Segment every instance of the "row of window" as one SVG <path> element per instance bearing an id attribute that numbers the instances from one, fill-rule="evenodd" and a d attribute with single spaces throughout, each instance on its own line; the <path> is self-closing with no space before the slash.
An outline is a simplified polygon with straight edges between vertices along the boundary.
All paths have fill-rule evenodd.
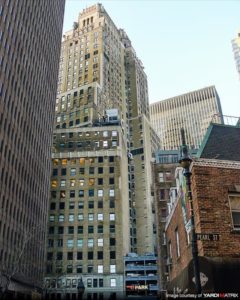
<path id="1" fill-rule="evenodd" d="M 65 159 L 67 158 L 61 159 L 53 159 L 53 165 L 56 166 L 60 163 L 62 165 L 67 165 L 69 162 L 71 165 L 75 165 L 78 161 L 80 165 L 84 165 L 86 162 L 93 163 L 97 160 L 97 163 L 104 163 L 104 157 L 106 160 L 107 158 L 109 162 L 114 162 L 114 156 L 105 157 L 101 156 L 97 157 L 99 158 L 88 158 L 82 157 L 78 159 L 73 159 L 75 158 L 69 159 Z"/>
<path id="2" fill-rule="evenodd" d="M 60 235 L 65 233 L 72 234 L 76 233 L 79 234 L 83 234 L 84 232 L 84 226 L 80 225 L 75 227 L 73 226 L 66 226 L 68 227 L 60 226 L 57 227 L 51 226 L 48 228 L 48 234 L 60 234 Z M 94 233 L 94 231 L 101 234 L 104 233 L 104 228 L 106 232 L 106 226 L 103 227 L 103 225 L 98 225 L 94 228 L 91 224 L 87 227 L 85 227 L 85 231 L 88 227 L 88 233 Z M 110 224 L 109 227 L 109 232 L 111 233 L 115 233 L 115 224 Z M 111 237 L 110 239 L 111 243 L 113 241 Z M 102 239 L 99 239 L 99 243 L 100 243 Z"/>
<path id="3" fill-rule="evenodd" d="M 86 179 L 82 178 L 77 180 L 75 179 L 69 179 L 71 180 L 61 179 L 60 182 L 60 186 L 63 187 L 68 186 L 73 187 L 77 185 L 82 186 L 86 185 L 87 186 L 92 186 L 96 184 L 99 185 L 103 185 L 104 181 L 104 179 L 103 178 L 99 178 L 95 179 L 96 178 L 91 178 L 84 180 Z M 108 185 L 114 185 L 115 181 L 113 177 L 108 178 L 108 182 L 107 183 L 105 179 L 105 183 Z M 74 173 L 71 168 L 70 174 L 72 174 L 69 176 L 75 176 L 76 169 L 75 168 Z M 54 176 L 57 176 L 57 171 L 56 173 L 54 168 L 53 172 Z M 64 174 L 63 176 L 65 176 Z M 54 183 L 55 185 L 55 182 Z"/>
<path id="4" fill-rule="evenodd" d="M 103 147 L 117 147 L 118 145 L 118 141 L 116 140 L 109 141 L 103 140 L 105 141 L 94 141 L 76 142 L 71 142 L 73 141 L 67 142 L 61 142 L 57 144 L 60 148 L 73 148 L 78 147 L 76 148 L 89 147 L 98 147 L 96 148 Z M 66 128 L 66 123 L 62 123 L 62 128 Z M 70 127 L 73 126 L 73 121 L 70 121 L 69 124 Z M 84 118 L 84 122 L 88 121 L 88 119 Z M 60 128 L 59 124 L 58 126 L 57 124 L 56 129 Z M 75 124 L 80 124 L 78 123 L 77 123 L 77 119 Z"/>
<path id="5" fill-rule="evenodd" d="M 88 174 L 90 175 L 94 175 L 96 172 L 94 171 L 97 171 L 97 174 L 109 173 L 112 174 L 114 173 L 114 167 L 92 167 L 86 168 L 80 167 L 77 171 L 77 168 L 71 168 L 68 173 L 67 168 L 58 169 L 54 168 L 53 171 L 53 176 L 67 176 L 69 172 L 70 177 L 71 176 L 75 176 L 79 174 L 82 175 L 84 175 L 86 170 L 88 170 Z M 82 185 L 84 185 L 84 178 L 80 178 L 79 180 L 79 184 Z M 94 180 L 91 177 L 89 180 L 89 184 L 93 185 L 90 181 Z M 99 179 L 100 180 L 98 184 L 101 184 L 101 180 Z"/>
<path id="6" fill-rule="evenodd" d="M 103 200 L 98 200 L 96 204 L 95 203 L 94 201 L 87 201 L 87 205 L 88 209 L 94 209 L 94 207 L 97 207 L 99 209 L 103 208 L 103 204 Z M 57 207 L 57 203 L 55 202 L 51 202 L 50 205 L 50 210 L 53 210 L 58 209 L 63 210 L 66 208 L 65 203 L 66 202 L 59 202 Z M 115 200 L 113 199 L 109 199 L 109 200 L 104 206 L 105 207 L 108 205 L 109 208 L 115 208 Z M 75 203 L 76 202 L 70 201 L 68 205 L 68 209 L 70 210 L 74 210 L 76 206 Z M 84 208 L 84 201 L 78 201 L 77 207 L 79 210 L 83 210 Z"/>
<path id="7" fill-rule="evenodd" d="M 65 220 L 65 216 L 64 214 L 60 214 L 57 216 L 54 214 L 50 214 L 49 217 L 49 221 L 52 222 L 58 221 L 59 222 L 64 222 Z M 77 216 L 77 220 L 79 221 L 83 221 L 84 219 L 84 214 L 82 213 L 78 213 Z M 68 216 L 68 220 L 69 222 L 73 222 L 75 219 L 75 215 L 70 213 Z M 97 216 L 97 220 L 102 221 L 104 220 L 104 214 L 102 213 L 98 213 Z M 115 213 L 110 213 L 109 216 L 109 221 L 115 221 Z M 94 221 L 94 215 L 93 213 L 89 213 L 88 216 L 88 221 Z"/>
<path id="8" fill-rule="evenodd" d="M 50 261 L 54 260 L 55 258 L 57 261 L 61 261 L 64 259 L 63 256 L 63 252 L 57 252 L 54 258 L 54 252 L 48 252 L 47 255 L 47 260 Z M 74 260 L 75 262 L 75 258 L 78 260 L 83 260 L 83 252 L 77 252 L 77 256 L 75 257 L 73 252 L 67 252 L 65 256 L 65 259 L 70 260 Z M 96 251 L 95 254 L 95 259 L 100 260 L 100 259 L 103 260 L 104 258 L 104 251 L 100 250 L 102 251 Z M 116 252 L 114 251 L 110 251 L 108 252 L 107 252 L 110 259 L 115 259 L 116 257 Z M 86 259 L 94 259 L 94 252 L 92 251 L 88 251 L 87 254 Z M 89 248 L 93 247 L 94 246 L 89 246 Z M 106 253 L 105 251 L 105 255 L 106 257 Z"/>
<path id="9" fill-rule="evenodd" d="M 78 190 L 78 193 L 74 190 L 70 190 L 68 194 L 69 194 L 69 198 L 75 198 L 77 195 L 78 194 L 78 197 L 82 198 L 85 196 L 83 195 L 90 197 L 94 197 L 95 195 L 95 191 L 94 189 L 90 189 L 86 191 L 84 190 Z M 102 189 L 98 189 L 96 194 L 97 194 L 98 197 L 103 197 L 104 195 L 104 190 Z M 109 197 L 114 197 L 115 195 L 115 190 L 113 189 L 109 189 L 108 193 Z M 60 197 L 62 198 L 66 198 L 66 191 L 60 191 Z M 52 188 L 57 188 L 57 180 L 53 180 L 52 183 Z M 105 192 L 107 195 L 106 191 Z"/>

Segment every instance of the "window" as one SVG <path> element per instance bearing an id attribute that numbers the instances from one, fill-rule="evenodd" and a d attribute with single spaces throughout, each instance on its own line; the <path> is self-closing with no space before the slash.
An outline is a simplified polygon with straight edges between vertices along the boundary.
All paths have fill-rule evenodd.
<path id="1" fill-rule="evenodd" d="M 111 278 L 110 281 L 110 286 L 112 287 L 116 287 L 116 279 L 115 278 Z"/>
<path id="2" fill-rule="evenodd" d="M 82 248 L 83 246 L 83 239 L 78 239 L 77 242 L 77 246 L 78 248 Z"/>
<path id="3" fill-rule="evenodd" d="M 70 194 L 69 192 L 70 196 L 70 198 L 74 198 L 75 196 L 75 190 L 70 190 Z"/>
<path id="4" fill-rule="evenodd" d="M 116 252 L 114 251 L 110 251 L 110 259 L 116 259 Z"/>
<path id="5" fill-rule="evenodd" d="M 84 219 L 84 215 L 82 214 L 78 214 L 78 221 L 83 221 Z"/>
<path id="6" fill-rule="evenodd" d="M 101 274 L 103 273 L 103 265 L 98 265 L 98 273 Z"/>
<path id="7" fill-rule="evenodd" d="M 109 178 L 109 184 L 112 185 L 114 184 L 114 178 Z"/>
<path id="8" fill-rule="evenodd" d="M 103 221 L 103 213 L 98 213 L 98 220 Z"/>
<path id="9" fill-rule="evenodd" d="M 83 234 L 83 226 L 78 226 L 78 234 Z"/>
<path id="10" fill-rule="evenodd" d="M 48 232 L 50 234 L 54 234 L 54 226 L 50 226 L 52 227 L 49 227 Z"/>
<path id="11" fill-rule="evenodd" d="M 93 167 L 89 167 L 89 174 L 94 174 L 95 172 L 95 168 Z M 93 182 L 93 184 L 94 184 L 94 183 Z"/>
<path id="12" fill-rule="evenodd" d="M 165 174 L 166 181 L 171 181 L 171 172 L 170 171 L 166 171 Z"/>
<path id="13" fill-rule="evenodd" d="M 94 226 L 90 225 L 88 227 L 88 233 L 94 233 Z"/>
<path id="14" fill-rule="evenodd" d="M 112 131 L 112 136 L 117 136 L 117 131 Z"/>
<path id="15" fill-rule="evenodd" d="M 98 251 L 97 254 L 97 259 L 102 260 L 103 258 L 103 251 Z"/>
<path id="16" fill-rule="evenodd" d="M 115 208 L 115 201 L 112 199 L 110 199 L 109 202 L 109 208 Z"/>
<path id="17" fill-rule="evenodd" d="M 94 288 L 98 287 L 98 280 L 99 279 L 95 278 L 93 280 L 93 287 L 96 287 Z"/>
<path id="18" fill-rule="evenodd" d="M 98 190 L 98 197 L 103 197 L 103 190 L 101 189 L 102 190 Z"/>
<path id="19" fill-rule="evenodd" d="M 98 170 L 98 174 L 103 174 L 103 167 L 99 167 Z"/>
<path id="20" fill-rule="evenodd" d="M 79 197 L 84 197 L 84 190 L 79 190 Z"/>
<path id="21" fill-rule="evenodd" d="M 73 222 L 74 220 L 74 214 L 69 214 L 69 222 Z"/>
<path id="22" fill-rule="evenodd" d="M 79 173 L 82 175 L 84 175 L 85 171 L 85 169 L 83 168 L 79 168 Z M 84 179 L 83 182 L 84 184 Z"/>
<path id="23" fill-rule="evenodd" d="M 73 239 L 68 239 L 67 242 L 67 247 L 69 248 L 73 247 Z"/>
<path id="24" fill-rule="evenodd" d="M 77 252 L 77 260 L 82 260 L 83 256 L 82 252 Z"/>
<path id="25" fill-rule="evenodd" d="M 56 206 L 56 203 L 54 202 L 53 201 L 50 205 L 50 210 L 55 210 Z"/>
<path id="26" fill-rule="evenodd" d="M 76 168 L 71 168 L 70 171 L 70 176 L 75 176 L 76 174 Z"/>
<path id="27" fill-rule="evenodd" d="M 63 202 L 59 202 L 59 209 L 65 209 L 65 203 Z"/>
<path id="28" fill-rule="evenodd" d="M 103 178 L 98 178 L 98 185 L 103 185 Z"/>
<path id="29" fill-rule="evenodd" d="M 84 207 L 84 202 L 83 201 L 79 201 L 78 204 L 78 209 L 83 209 Z"/>
<path id="30" fill-rule="evenodd" d="M 67 265 L 67 273 L 72 273 L 73 271 L 73 266 L 71 265 Z"/>
<path id="31" fill-rule="evenodd" d="M 85 158 L 81 158 L 80 157 L 79 162 L 81 165 L 85 163 Z"/>
<path id="32" fill-rule="evenodd" d="M 59 226 L 58 229 L 58 234 L 64 234 L 64 227 L 63 226 Z"/>
<path id="33" fill-rule="evenodd" d="M 114 162 L 114 156 L 109 156 L 109 162 Z"/>
<path id="34" fill-rule="evenodd" d="M 108 137 L 108 131 L 103 131 L 103 137 Z"/>
<path id="35" fill-rule="evenodd" d="M 68 234 L 74 234 L 74 226 L 68 226 Z"/>
<path id="36" fill-rule="evenodd" d="M 74 209 L 75 207 L 75 203 L 73 202 L 69 202 L 69 209 Z"/>
<path id="37" fill-rule="evenodd" d="M 103 233 L 103 225 L 98 225 L 98 233 Z"/>
<path id="38" fill-rule="evenodd" d="M 75 186 L 76 180 L 75 179 L 71 179 L 70 182 L 70 186 L 73 187 Z"/>
<path id="39" fill-rule="evenodd" d="M 57 247 L 63 247 L 63 239 L 58 239 L 57 242 Z"/>
<path id="40" fill-rule="evenodd" d="M 180 251 L 179 236 L 178 229 L 175 230 L 176 245 L 176 251 L 177 257 L 180 257 Z"/>
<path id="41" fill-rule="evenodd" d="M 93 251 L 89 251 L 88 254 L 88 260 L 92 260 L 93 258 Z"/>
<path id="42" fill-rule="evenodd" d="M 101 155 L 99 158 L 98 156 L 98 161 L 99 163 L 103 163 L 103 157 Z"/>
<path id="43" fill-rule="evenodd" d="M 99 278 L 99 287 L 103 287 L 104 285 L 103 285 L 103 278 Z M 103 300 L 103 297 L 102 297 Z M 99 296 L 100 297 L 100 296 Z M 99 298 L 100 299 L 100 298 Z"/>
<path id="44" fill-rule="evenodd" d="M 52 180 L 51 186 L 53 187 L 51 188 L 56 188 L 57 186 L 57 180 Z"/>
<path id="45" fill-rule="evenodd" d="M 159 172 L 158 176 L 159 174 L 159 182 L 164 182 L 164 176 L 163 172 Z"/>
<path id="46" fill-rule="evenodd" d="M 89 201 L 88 203 L 88 207 L 89 209 L 93 209 L 94 207 L 94 201 Z"/>
<path id="47" fill-rule="evenodd" d="M 93 221 L 94 219 L 94 214 L 88 214 L 88 219 L 89 221 Z"/>
<path id="48" fill-rule="evenodd" d="M 114 167 L 109 167 L 109 173 L 114 173 Z"/>
<path id="49" fill-rule="evenodd" d="M 64 215 L 62 214 L 61 213 L 58 217 L 59 222 L 64 222 Z"/>
<path id="50" fill-rule="evenodd" d="M 77 265 L 76 272 L 77 270 L 77 273 L 81 274 L 83 271 L 82 265 Z"/>
<path id="51" fill-rule="evenodd" d="M 100 200 L 98 202 L 98 208 L 103 208 L 103 202 L 104 201 Z"/>
<path id="52" fill-rule="evenodd" d="M 116 192 L 112 189 L 109 190 L 109 195 L 110 197 L 114 197 L 115 193 Z"/>
<path id="53" fill-rule="evenodd" d="M 116 273 L 116 265 L 110 265 L 110 273 Z"/>
<path id="54" fill-rule="evenodd" d="M 90 189 L 88 192 L 88 196 L 91 197 L 95 196 L 94 195 L 94 189 Z"/>
<path id="55" fill-rule="evenodd" d="M 114 213 L 110 213 L 109 215 L 109 219 L 110 221 L 114 221 L 115 219 L 115 214 Z"/>
<path id="56" fill-rule="evenodd" d="M 88 186 L 89 184 L 89 186 L 93 186 L 95 182 L 95 179 L 93 178 L 89 178 Z"/>
<path id="57" fill-rule="evenodd" d="M 92 273 L 93 271 L 93 266 L 92 265 L 88 265 L 88 269 L 87 267 L 88 271 L 88 273 Z"/>
<path id="58" fill-rule="evenodd" d="M 103 147 L 108 147 L 108 141 L 103 141 Z"/>
<path id="59" fill-rule="evenodd" d="M 68 252 L 67 255 L 67 260 L 73 260 L 73 252 Z"/>
<path id="60" fill-rule="evenodd" d="M 79 179 L 79 185 L 82 186 L 84 185 L 84 179 Z"/>
<path id="61" fill-rule="evenodd" d="M 66 198 L 66 191 L 60 191 L 60 198 Z"/>
<path id="62" fill-rule="evenodd" d="M 63 257 L 63 253 L 61 252 L 57 252 L 56 259 L 58 260 L 62 260 Z"/>
<path id="63" fill-rule="evenodd" d="M 231 213 L 232 217 L 233 229 L 238 230 L 240 230 L 240 194 L 229 194 L 229 198 Z"/>
<path id="64" fill-rule="evenodd" d="M 88 288 L 92 287 L 92 279 L 91 278 L 87 278 L 87 286 Z"/>
<path id="65" fill-rule="evenodd" d="M 103 247 L 103 238 L 99 238 L 98 241 L 98 245 L 99 247 Z"/>
<path id="66" fill-rule="evenodd" d="M 110 238 L 109 244 L 111 245 L 109 246 L 115 246 L 116 245 L 116 241 L 115 238 Z"/>
<path id="67" fill-rule="evenodd" d="M 109 227 L 110 234 L 111 233 L 115 233 L 115 225 L 112 225 L 112 223 Z"/>

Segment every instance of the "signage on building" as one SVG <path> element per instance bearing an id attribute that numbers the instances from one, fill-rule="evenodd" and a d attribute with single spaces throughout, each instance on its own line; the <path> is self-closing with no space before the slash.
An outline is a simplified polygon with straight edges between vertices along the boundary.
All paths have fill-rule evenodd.
<path id="1" fill-rule="evenodd" d="M 212 234 L 196 233 L 196 236 L 197 240 L 204 241 L 219 241 L 219 234 L 214 234 L 210 233 Z"/>
<path id="2" fill-rule="evenodd" d="M 146 285 L 127 285 L 126 288 L 126 290 L 147 290 L 148 288 L 148 286 Z"/>

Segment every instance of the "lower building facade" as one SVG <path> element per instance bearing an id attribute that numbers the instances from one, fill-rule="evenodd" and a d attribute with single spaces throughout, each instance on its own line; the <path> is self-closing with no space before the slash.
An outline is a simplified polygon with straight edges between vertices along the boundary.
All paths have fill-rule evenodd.
<path id="1" fill-rule="evenodd" d="M 103 126 L 101 127 L 92 127 L 65 129 L 57 129 L 54 136 L 53 169 L 51 185 L 51 195 L 49 213 L 46 270 L 46 276 L 45 281 L 47 294 L 58 294 L 64 297 L 66 293 L 71 300 L 78 296 L 78 290 L 84 289 L 84 295 L 90 295 L 94 293 L 108 295 L 115 294 L 121 296 L 124 289 L 123 277 L 124 271 L 123 257 L 129 252 L 129 213 L 128 190 L 128 159 L 126 147 L 123 141 L 121 126 Z"/>

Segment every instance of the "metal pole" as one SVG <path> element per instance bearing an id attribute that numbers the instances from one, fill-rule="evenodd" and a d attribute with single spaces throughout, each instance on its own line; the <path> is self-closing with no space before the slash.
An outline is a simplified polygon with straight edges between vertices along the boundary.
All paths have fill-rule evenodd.
<path id="1" fill-rule="evenodd" d="M 190 203 L 191 218 L 192 234 L 192 242 L 191 240 L 192 246 L 192 251 L 193 261 L 194 271 L 196 290 L 197 296 L 200 295 L 201 295 L 202 291 L 200 277 L 200 271 L 199 264 L 198 251 L 196 235 L 195 228 L 195 220 L 194 215 L 193 204 L 191 188 L 191 172 L 189 171 L 189 167 L 185 168 L 184 176 L 186 177 L 187 190 L 188 194 L 188 199 Z"/>

